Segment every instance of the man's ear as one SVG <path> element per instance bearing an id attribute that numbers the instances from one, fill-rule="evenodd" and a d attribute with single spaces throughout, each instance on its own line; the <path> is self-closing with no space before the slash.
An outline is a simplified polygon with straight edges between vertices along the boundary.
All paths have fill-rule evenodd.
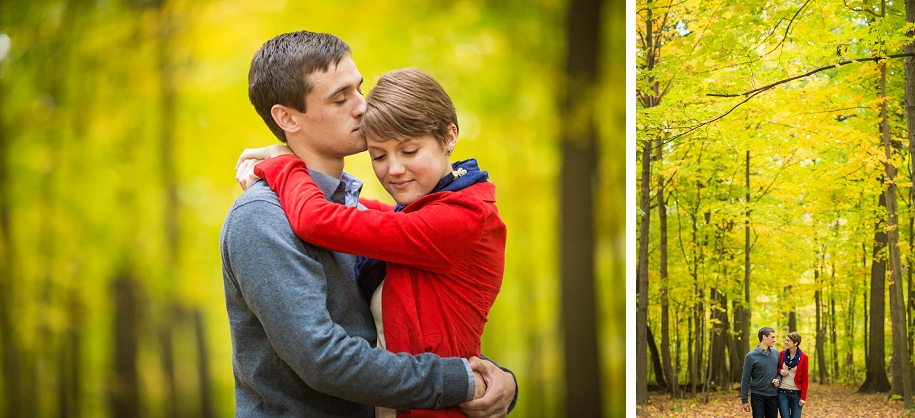
<path id="1" fill-rule="evenodd" d="M 301 128 L 298 124 L 297 118 L 293 117 L 300 112 L 294 109 L 281 105 L 277 104 L 271 107 L 271 115 L 278 126 L 283 130 L 287 132 L 298 132 Z"/>

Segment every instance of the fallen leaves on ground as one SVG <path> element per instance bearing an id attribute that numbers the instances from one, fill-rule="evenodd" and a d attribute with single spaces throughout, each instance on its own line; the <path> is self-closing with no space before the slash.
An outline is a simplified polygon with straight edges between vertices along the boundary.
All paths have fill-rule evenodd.
<path id="1" fill-rule="evenodd" d="M 835 417 L 902 417 L 905 413 L 902 400 L 889 400 L 887 393 L 867 394 L 857 394 L 857 387 L 834 384 L 826 385 L 811 383 L 808 390 L 807 403 L 802 410 L 802 418 Z M 639 406 L 637 415 L 643 417 L 732 417 L 751 418 L 751 414 L 742 410 L 739 391 L 731 391 L 727 393 L 716 392 L 709 395 L 709 402 L 705 403 L 692 399 L 681 399 L 671 400 L 667 394 L 651 394 L 649 406 Z M 697 398 L 704 399 L 700 393 Z"/>

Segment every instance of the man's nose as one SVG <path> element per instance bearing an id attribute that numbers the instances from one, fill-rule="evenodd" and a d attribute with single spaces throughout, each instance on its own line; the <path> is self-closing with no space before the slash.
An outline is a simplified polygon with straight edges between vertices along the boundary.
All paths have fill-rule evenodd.
<path id="1" fill-rule="evenodd" d="M 361 94 L 357 94 L 355 98 L 356 104 L 354 111 L 354 117 L 359 118 L 365 114 L 367 103 L 365 99 Z"/>

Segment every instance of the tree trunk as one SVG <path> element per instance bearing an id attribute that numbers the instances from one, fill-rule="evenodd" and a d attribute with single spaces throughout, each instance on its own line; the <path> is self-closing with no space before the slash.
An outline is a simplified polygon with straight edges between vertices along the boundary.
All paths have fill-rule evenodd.
<path id="1" fill-rule="evenodd" d="M 790 309 L 787 314 L 788 330 L 790 332 L 797 331 L 797 323 L 795 303 L 792 303 L 791 296 L 791 291 L 793 287 L 790 285 L 784 287 L 784 294 L 786 299 L 789 303 L 788 305 Z"/>
<path id="2" fill-rule="evenodd" d="M 668 390 L 672 399 L 680 398 L 680 392 L 676 372 L 672 366 L 670 347 L 669 315 L 668 279 L 667 258 L 668 254 L 667 219 L 664 189 L 664 176 L 659 174 L 657 178 L 658 185 L 657 198 L 657 206 L 659 218 L 659 225 L 660 239 L 659 243 L 660 259 L 659 277 L 661 304 L 661 350 L 664 374 L 669 385 Z M 659 137 L 656 147 L 657 151 L 656 159 L 660 162 L 663 157 L 663 145 Z"/>
<path id="3" fill-rule="evenodd" d="M 859 389 L 858 393 L 865 393 L 888 392 L 891 388 L 886 372 L 884 340 L 885 302 L 885 284 L 886 262 L 881 256 L 881 251 L 886 247 L 887 235 L 882 222 L 878 220 L 875 228 L 874 245 L 872 255 L 871 272 L 870 309 L 865 309 L 865 315 L 869 316 L 868 327 L 865 331 L 867 336 L 869 328 L 868 343 L 866 350 L 866 376 L 865 381 Z M 879 196 L 879 206 L 886 207 L 886 195 L 882 193 Z M 865 303 L 868 297 L 865 292 Z"/>
<path id="4" fill-rule="evenodd" d="M 901 259 L 899 245 L 898 216 L 895 179 L 896 175 L 896 168 L 890 162 L 893 153 L 890 141 L 890 134 L 885 100 L 881 106 L 882 141 L 887 161 L 885 165 L 887 179 L 885 189 L 887 212 L 887 247 L 889 251 L 890 291 L 893 354 L 892 358 L 893 376 L 892 391 L 904 397 L 904 404 L 907 409 L 912 406 L 912 387 L 911 364 L 909 359 L 904 300 L 901 278 Z M 886 100 L 886 61 L 880 63 L 881 73 L 881 98 Z"/>
<path id="5" fill-rule="evenodd" d="M 849 308 L 845 317 L 845 335 L 853 341 L 856 340 L 855 335 L 855 318 L 856 292 L 854 290 L 850 292 Z M 852 342 L 846 352 L 845 365 L 845 374 L 847 381 L 852 381 L 856 373 L 854 362 L 854 345 Z"/>
<path id="6" fill-rule="evenodd" d="M 140 316 L 139 307 L 139 286 L 135 278 L 128 275 L 121 275 L 112 284 L 112 299 L 115 303 L 114 316 L 114 345 L 113 350 L 114 360 L 114 373 L 109 386 L 111 416 L 118 417 L 140 417 L 139 378 L 137 365 Z"/>
<path id="7" fill-rule="evenodd" d="M 202 314 L 199 308 L 193 310 L 194 324 L 196 338 L 197 352 L 198 380 L 201 408 L 199 416 L 202 418 L 211 418 L 215 416 L 212 398 L 212 384 L 209 369 L 209 355 L 208 346 L 205 333 L 205 327 Z"/>
<path id="8" fill-rule="evenodd" d="M 650 327 L 647 328 L 648 336 L 648 340 L 647 340 L 650 352 L 655 379 L 657 386 L 664 388 L 668 386 L 664 376 L 663 367 L 661 363 L 659 352 Z"/>
<path id="9" fill-rule="evenodd" d="M 826 359 L 824 346 L 825 332 L 821 319 L 822 315 L 822 304 L 821 291 L 816 289 L 815 294 L 816 318 L 816 347 L 817 367 L 819 374 L 819 383 L 824 384 L 828 383 L 828 375 L 826 367 Z M 818 276 L 818 270 L 815 274 Z"/>
<path id="10" fill-rule="evenodd" d="M 594 192 L 597 169 L 597 136 L 594 117 L 596 111 L 597 85 L 599 69 L 602 0 L 572 0 L 569 5 L 567 22 L 568 34 L 566 66 L 567 83 L 563 108 L 563 133 L 560 177 L 562 182 L 560 202 L 561 224 L 561 253 L 560 258 L 562 302 L 561 322 L 564 330 L 565 410 L 567 416 L 602 416 L 603 403 L 600 377 L 598 340 L 595 280 Z M 640 351 L 636 358 L 644 357 L 645 351 Z M 640 232 L 647 237 L 647 229 Z"/>
<path id="11" fill-rule="evenodd" d="M 165 417 L 176 418 L 180 415 L 179 406 L 173 335 L 174 329 L 173 324 L 182 322 L 181 307 L 177 304 L 176 288 L 180 250 L 180 237 L 177 171 L 175 160 L 176 113 L 175 104 L 177 89 L 177 83 L 175 79 L 175 65 L 171 59 L 171 43 L 174 33 L 173 23 L 165 4 L 165 0 L 158 0 L 158 29 L 156 41 L 160 79 L 159 89 L 161 96 L 160 109 L 162 117 L 161 124 L 160 155 L 164 206 L 163 210 L 166 248 L 165 249 L 165 274 L 170 282 L 164 301 L 164 319 L 158 329 L 162 356 L 161 361 L 162 371 L 165 377 L 164 404 Z"/>
<path id="12" fill-rule="evenodd" d="M 749 352 L 751 347 L 750 328 L 751 315 L 750 292 L 750 199 L 750 151 L 746 151 L 746 167 L 745 176 L 747 192 L 746 193 L 746 207 L 744 261 L 744 282 L 743 305 L 735 310 L 735 318 L 739 318 L 739 331 L 736 336 L 738 344 L 736 345 L 738 353 L 744 352 Z"/>
<path id="13" fill-rule="evenodd" d="M 864 345 L 863 343 L 864 349 L 865 362 L 869 360 L 868 351 L 870 342 L 868 330 L 869 322 L 869 318 L 868 309 L 870 305 L 868 301 L 868 281 L 865 275 L 863 282 L 864 287 L 863 298 L 863 311 Z M 862 266 L 866 272 L 867 266 L 867 258 L 866 260 L 867 250 L 866 243 L 862 243 Z M 875 231 L 874 246 L 874 251 L 877 251 L 877 237 Z M 872 276 L 873 274 L 873 265 L 872 267 Z"/>
<path id="14" fill-rule="evenodd" d="M 19 342 L 20 341 L 14 328 L 15 306 L 18 278 L 18 268 L 15 264 L 16 258 L 12 233 L 10 191 L 11 186 L 9 165 L 10 159 L 9 152 L 11 137 L 10 131 L 16 124 L 8 127 L 4 122 L 5 118 L 0 118 L 0 271 L 4 272 L 0 276 L 0 357 L 2 357 L 2 382 L 3 392 L 0 401 L 2 415 L 9 417 L 23 416 L 22 404 L 23 397 L 20 393 L 20 366 L 21 360 Z M 7 99 L 7 87 L 10 77 L 0 77 L 0 115 L 4 114 L 3 109 Z M 0 2 L 0 21 L 6 22 L 8 2 Z"/>
<path id="15" fill-rule="evenodd" d="M 831 291 L 829 296 L 830 304 L 830 317 L 829 321 L 830 327 L 830 334 L 833 364 L 833 376 L 837 379 L 839 375 L 839 360 L 837 348 L 836 318 L 835 301 Z M 834 266 L 832 266 L 832 280 L 834 280 L 834 275 L 835 273 Z"/>

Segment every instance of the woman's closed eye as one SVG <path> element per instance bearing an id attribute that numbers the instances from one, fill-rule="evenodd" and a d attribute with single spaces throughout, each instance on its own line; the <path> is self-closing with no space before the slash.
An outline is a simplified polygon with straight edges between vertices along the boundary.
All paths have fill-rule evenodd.
<path id="1" fill-rule="evenodd" d="M 384 159 L 385 156 L 386 158 L 386 154 L 378 154 L 380 155 L 371 156 L 372 161 L 380 161 Z"/>
<path id="2" fill-rule="evenodd" d="M 416 150 L 403 151 L 403 154 L 410 155 L 415 155 L 418 151 L 418 149 L 414 149 Z"/>

